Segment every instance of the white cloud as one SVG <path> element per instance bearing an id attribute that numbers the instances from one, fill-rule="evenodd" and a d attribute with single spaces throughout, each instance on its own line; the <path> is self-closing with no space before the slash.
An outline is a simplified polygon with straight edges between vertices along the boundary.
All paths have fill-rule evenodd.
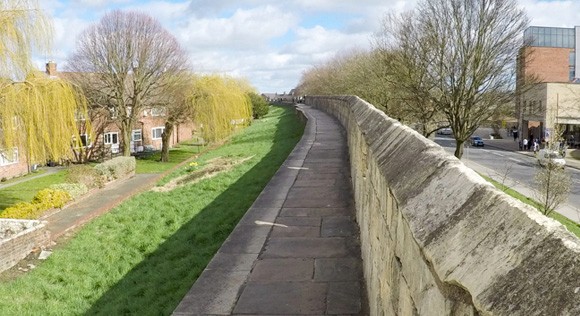
<path id="1" fill-rule="evenodd" d="M 398 13 L 413 8 L 419 0 L 292 0 L 281 2 L 274 2 L 270 0 L 141 0 L 44 0 L 40 3 L 55 17 L 56 39 L 54 56 L 45 56 L 61 63 L 72 50 L 77 35 L 90 24 L 97 22 L 106 11 L 114 8 L 142 11 L 158 19 L 182 44 L 190 52 L 191 62 L 195 71 L 227 73 L 247 77 L 256 87 L 265 92 L 288 91 L 297 84 L 303 71 L 314 65 L 324 62 L 339 52 L 369 47 L 372 34 L 378 31 L 382 17 L 388 12 Z M 526 9 L 533 25 L 572 27 L 580 23 L 580 1 L 564 0 L 556 1 L 518 0 L 519 4 Z"/>

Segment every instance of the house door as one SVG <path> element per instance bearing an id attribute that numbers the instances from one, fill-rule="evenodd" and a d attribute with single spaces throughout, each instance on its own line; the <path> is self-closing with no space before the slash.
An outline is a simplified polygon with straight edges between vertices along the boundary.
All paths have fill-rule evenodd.
<path id="1" fill-rule="evenodd" d="M 119 143 L 118 132 L 110 132 L 104 134 L 104 141 L 105 145 L 110 145 L 111 151 L 112 154 L 116 154 L 119 153 Z"/>

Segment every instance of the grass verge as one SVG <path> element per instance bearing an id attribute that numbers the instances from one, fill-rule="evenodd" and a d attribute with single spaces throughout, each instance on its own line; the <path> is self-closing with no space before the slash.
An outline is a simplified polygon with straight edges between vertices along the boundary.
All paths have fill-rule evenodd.
<path id="1" fill-rule="evenodd" d="M 65 181 L 66 171 L 64 169 L 52 174 L 46 175 L 7 187 L 0 189 L 0 211 L 19 202 L 31 202 L 36 193 L 41 190 L 44 189 L 53 184 L 62 183 Z"/>
<path id="2" fill-rule="evenodd" d="M 198 277 L 214 254 L 301 137 L 303 127 L 291 108 L 274 107 L 264 119 L 256 122 L 221 147 L 199 156 L 200 165 L 217 157 L 243 158 L 243 162 L 228 170 L 192 185 L 184 185 L 167 192 L 145 192 L 129 200 L 86 226 L 65 245 L 55 251 L 49 259 L 31 272 L 14 280 L 0 284 L 0 315 L 47 315 L 92 314 L 115 315 L 124 314 L 149 315 L 170 314 Z M 171 176 L 176 176 L 185 171 L 181 170 Z"/>
<path id="3" fill-rule="evenodd" d="M 539 203 L 533 199 L 530 198 L 500 183 L 486 176 L 481 175 L 484 179 L 491 183 L 497 188 L 503 191 L 507 194 L 533 207 L 539 211 Z M 580 224 L 575 222 L 560 214 L 556 212 L 552 212 L 547 216 L 556 220 L 562 224 L 571 232 L 580 238 Z"/>
<path id="4" fill-rule="evenodd" d="M 162 173 L 174 167 L 178 164 L 188 159 L 194 155 L 202 153 L 208 148 L 200 145 L 199 145 L 197 140 L 191 140 L 180 143 L 170 150 L 169 155 L 169 162 L 160 162 L 160 152 L 155 152 L 148 156 L 136 159 L 136 173 Z"/>

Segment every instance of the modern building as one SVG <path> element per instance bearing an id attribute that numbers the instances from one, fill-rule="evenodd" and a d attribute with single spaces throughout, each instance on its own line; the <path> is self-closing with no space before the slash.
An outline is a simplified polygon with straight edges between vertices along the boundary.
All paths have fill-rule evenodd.
<path id="1" fill-rule="evenodd" d="M 524 31 L 524 46 L 520 51 L 517 83 L 518 99 L 516 103 L 516 113 L 522 137 L 544 139 L 550 141 L 554 139 L 554 132 L 559 129 L 563 134 L 564 138 L 572 145 L 578 145 L 580 138 L 580 71 L 576 72 L 576 65 L 580 65 L 580 51 L 577 46 L 580 45 L 580 25 L 573 28 L 564 28 L 531 26 Z"/>

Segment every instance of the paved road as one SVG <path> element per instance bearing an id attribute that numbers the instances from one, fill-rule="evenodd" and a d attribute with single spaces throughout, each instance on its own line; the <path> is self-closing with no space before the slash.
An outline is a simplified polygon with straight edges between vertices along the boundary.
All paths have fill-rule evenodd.
<path id="1" fill-rule="evenodd" d="M 489 144 L 485 147 L 469 147 L 465 148 L 462 160 L 467 165 L 481 174 L 492 177 L 497 181 L 501 182 L 523 194 L 533 198 L 535 194 L 532 189 L 534 184 L 534 177 L 540 167 L 534 157 L 529 156 L 516 152 L 493 147 Z M 580 170 L 573 168 L 565 168 L 570 173 L 572 180 L 572 189 L 568 201 L 558 211 L 562 214 L 575 221 L 580 223 Z M 434 140 L 439 144 L 453 155 L 455 143 L 454 139 L 448 136 L 438 136 Z"/>

